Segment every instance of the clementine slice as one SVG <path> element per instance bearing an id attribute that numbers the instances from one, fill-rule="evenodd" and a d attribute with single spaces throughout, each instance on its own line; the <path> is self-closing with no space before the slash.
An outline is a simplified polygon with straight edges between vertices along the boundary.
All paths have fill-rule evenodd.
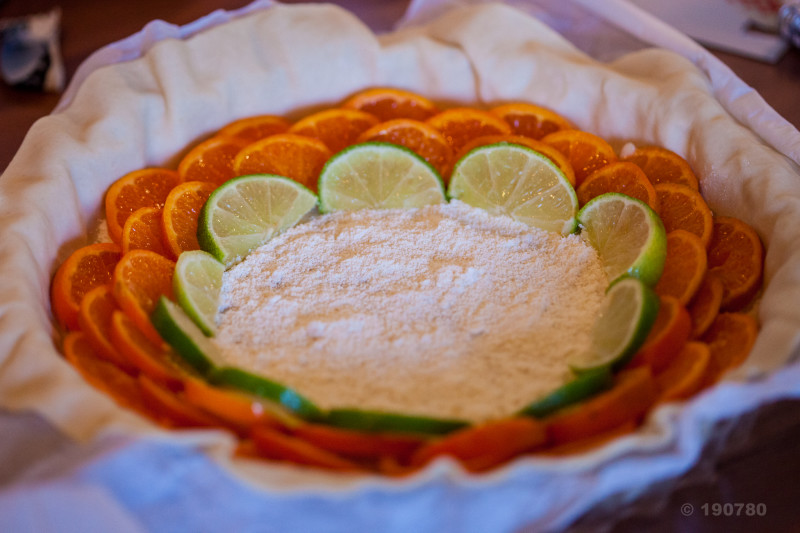
<path id="1" fill-rule="evenodd" d="M 353 95 L 343 103 L 341 107 L 359 110 L 374 115 L 381 121 L 387 121 L 395 119 L 411 119 L 419 121 L 423 121 L 435 114 L 439 111 L 436 105 L 428 99 L 411 91 L 393 88 L 371 88 Z"/>
<path id="2" fill-rule="evenodd" d="M 274 135 L 263 140 L 249 145 L 237 155 L 234 165 L 237 175 L 261 174 L 273 174 L 290 178 L 315 191 L 320 172 L 332 153 L 324 143 L 318 139 L 303 136 L 290 133 Z"/>
<path id="3" fill-rule="evenodd" d="M 151 379 L 146 374 L 138 375 L 138 382 L 142 395 L 144 403 L 149 407 L 151 411 L 160 415 L 158 421 L 167 427 L 179 428 L 218 427 L 222 425 L 220 421 L 207 413 L 187 402 L 182 395 L 171 390 Z"/>
<path id="4" fill-rule="evenodd" d="M 585 131 L 575 130 L 561 130 L 542 137 L 542 142 L 551 145 L 566 157 L 572 166 L 576 179 L 576 185 L 580 186 L 585 179 L 593 172 L 618 159 L 614 150 L 604 139 Z"/>
<path id="5" fill-rule="evenodd" d="M 551 133 L 572 128 L 571 124 L 566 118 L 551 110 L 544 107 L 528 103 L 517 102 L 505 104 L 493 108 L 489 111 L 498 116 L 508 123 L 514 134 L 539 140 Z"/>
<path id="6" fill-rule="evenodd" d="M 725 371 L 741 365 L 747 358 L 755 342 L 758 332 L 758 323 L 752 316 L 741 313 L 720 313 L 716 318 L 709 329 L 702 337 L 702 341 L 707 343 L 711 352 L 711 360 L 706 378 L 706 383 L 715 383 Z"/>
<path id="7" fill-rule="evenodd" d="M 301 439 L 284 434 L 268 426 L 258 426 L 253 429 L 251 436 L 256 449 L 260 456 L 269 459 L 286 461 L 302 465 L 312 466 L 340 471 L 353 471 L 364 470 L 359 465 Z"/>
<path id="8" fill-rule="evenodd" d="M 215 190 L 216 185 L 208 182 L 198 181 L 187 181 L 173 188 L 166 198 L 163 210 L 162 229 L 166 245 L 173 257 L 179 257 L 182 252 L 200 249 L 197 237 L 197 230 L 200 211 L 210 195 Z"/>
<path id="9" fill-rule="evenodd" d="M 358 143 L 374 141 L 386 142 L 406 147 L 424 159 L 435 168 L 445 182 L 449 176 L 453 160 L 453 152 L 448 142 L 440 132 L 427 124 L 418 120 L 400 118 L 379 123 L 362 133 L 357 140 Z"/>
<path id="10" fill-rule="evenodd" d="M 175 263 L 171 260 L 148 250 L 134 250 L 122 256 L 114 271 L 113 278 L 113 293 L 119 306 L 133 321 L 140 330 L 155 344 L 160 345 L 163 341 L 151 322 L 150 317 L 161 295 L 165 295 L 169 298 L 173 298 L 172 279 Z"/>
<path id="11" fill-rule="evenodd" d="M 711 352 L 707 344 L 695 341 L 687 343 L 665 369 L 655 377 L 656 383 L 659 390 L 659 402 L 677 401 L 687 399 L 700 390 L 704 384 L 704 380 L 711 358 Z"/>
<path id="12" fill-rule="evenodd" d="M 670 364 L 671 360 L 679 353 L 689 338 L 692 325 L 690 315 L 686 308 L 673 296 L 661 296 L 659 309 L 654 323 L 643 345 L 635 355 L 629 364 L 631 368 L 644 365 L 649 366 L 653 373 L 657 373 Z"/>
<path id="13" fill-rule="evenodd" d="M 640 200 L 646 203 L 658 213 L 659 207 L 659 202 L 654 188 L 642 170 L 632 163 L 616 161 L 612 162 L 593 172 L 585 178 L 576 191 L 580 205 L 584 205 L 593 198 L 609 192 L 617 192 Z"/>
<path id="14" fill-rule="evenodd" d="M 490 135 L 511 135 L 511 128 L 505 121 L 490 112 L 477 109 L 460 107 L 461 108 L 452 108 L 441 112 L 428 119 L 426 122 L 441 133 L 446 138 L 454 153 L 458 153 L 465 144 L 475 138 Z"/>
<path id="15" fill-rule="evenodd" d="M 124 371 L 132 375 L 136 374 L 136 367 L 116 348 L 111 339 L 111 319 L 112 315 L 118 307 L 113 295 L 111 283 L 94 288 L 84 296 L 81 303 L 79 315 L 79 322 L 82 330 L 86 335 L 89 342 L 97 355 L 115 364 Z"/>
<path id="16" fill-rule="evenodd" d="M 82 247 L 71 254 L 60 266 L 55 274 L 51 288 L 51 299 L 54 315 L 61 325 L 71 330 L 79 329 L 78 319 L 80 303 L 86 293 L 98 286 L 111 282 L 113 271 L 121 256 L 121 247 L 113 243 L 100 243 Z"/>
<path id="17" fill-rule="evenodd" d="M 708 271 L 701 285 L 688 307 L 688 310 L 692 318 L 692 338 L 700 338 L 711 325 L 718 314 L 721 306 L 724 289 L 722 282 L 713 274 Z"/>
<path id="18" fill-rule="evenodd" d="M 162 207 L 167 196 L 171 189 L 182 180 L 177 172 L 172 170 L 160 168 L 145 168 L 127 174 L 113 183 L 106 193 L 105 202 L 105 210 L 109 234 L 114 242 L 120 242 L 125 221 L 133 212 L 142 207 Z"/>
<path id="19" fill-rule="evenodd" d="M 590 452 L 613 440 L 631 433 L 637 429 L 638 425 L 635 421 L 630 421 L 611 429 L 582 439 L 571 441 L 544 449 L 538 453 L 542 455 L 549 456 L 560 457 Z"/>
<path id="20" fill-rule="evenodd" d="M 723 284 L 723 298 L 721 306 L 723 310 L 734 311 L 742 309 L 748 305 L 760 288 L 763 269 L 763 246 L 755 230 L 743 221 L 732 217 L 715 217 L 712 235 L 708 248 L 708 259 L 709 271 L 720 278 Z"/>
<path id="21" fill-rule="evenodd" d="M 481 146 L 503 142 L 525 146 L 534 150 L 544 155 L 549 159 L 562 171 L 569 182 L 574 186 L 575 182 L 575 176 L 570 163 L 563 154 L 551 146 L 531 138 L 519 135 L 488 135 L 473 139 L 464 145 L 459 152 L 454 158 L 454 161 L 458 161 L 472 150 Z"/>
<path id="22" fill-rule="evenodd" d="M 700 190 L 697 178 L 686 160 L 676 153 L 665 148 L 653 146 L 636 147 L 634 153 L 623 159 L 634 163 L 642 169 L 654 185 L 662 183 L 678 183 L 689 187 L 695 190 Z"/>
<path id="23" fill-rule="evenodd" d="M 338 108 L 321 111 L 308 116 L 298 121 L 288 129 L 290 133 L 318 139 L 324 143 L 332 153 L 336 153 L 355 143 L 360 135 L 365 131 L 379 123 L 379 118 L 369 113 L 353 109 Z"/>
<path id="24" fill-rule="evenodd" d="M 683 305 L 687 305 L 698 290 L 708 270 L 708 263 L 705 247 L 699 237 L 687 231 L 678 229 L 667 234 L 667 252 L 662 275 L 655 287 L 655 292 L 661 296 L 673 296 Z"/>
<path id="25" fill-rule="evenodd" d="M 238 152 L 250 143 L 250 141 L 234 137 L 216 136 L 198 144 L 187 153 L 179 163 L 178 172 L 182 181 L 201 181 L 219 185 L 236 176 L 233 163 Z"/>
<path id="26" fill-rule="evenodd" d="M 677 229 L 686 230 L 698 236 L 706 247 L 710 243 L 713 227 L 712 213 L 705 200 L 697 190 L 685 185 L 676 183 L 660 183 L 655 186 L 655 191 L 659 201 L 659 207 L 658 211 L 667 232 Z"/>
<path id="27" fill-rule="evenodd" d="M 234 138 L 250 143 L 263 139 L 272 135 L 287 132 L 290 126 L 290 122 L 283 117 L 272 115 L 260 115 L 240 119 L 232 122 L 219 130 L 216 136 Z"/>
<path id="28" fill-rule="evenodd" d="M 133 212 L 125 222 L 122 233 L 121 244 L 123 254 L 135 249 L 143 249 L 152 251 L 166 257 L 171 257 L 171 252 L 164 243 L 164 237 L 162 221 L 164 209 L 156 207 L 143 207 Z"/>
<path id="29" fill-rule="evenodd" d="M 378 458 L 388 456 L 394 457 L 401 461 L 406 461 L 416 449 L 426 441 L 420 436 L 405 434 L 379 433 L 368 433 L 318 424 L 303 424 L 293 430 L 293 435 L 318 447 L 341 455 L 362 458 Z"/>

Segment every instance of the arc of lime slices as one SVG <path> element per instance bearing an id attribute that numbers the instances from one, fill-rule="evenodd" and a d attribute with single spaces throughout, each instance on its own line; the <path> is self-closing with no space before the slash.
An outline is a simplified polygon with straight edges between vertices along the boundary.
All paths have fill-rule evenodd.
<path id="1" fill-rule="evenodd" d="M 317 196 L 302 185 L 285 177 L 261 174 L 238 177 L 226 182 L 212 193 L 200 213 L 198 224 L 198 240 L 201 248 L 210 253 L 225 265 L 228 266 L 243 259 L 249 252 L 268 241 L 276 234 L 297 223 L 317 206 Z"/>
<path id="2" fill-rule="evenodd" d="M 422 158 L 407 148 L 383 142 L 368 142 L 351 146 L 332 157 L 326 164 L 321 172 L 318 187 L 320 198 L 320 211 L 324 213 L 338 210 L 413 208 L 446 202 L 443 183 L 437 171 Z"/>
<path id="3" fill-rule="evenodd" d="M 666 234 L 663 224 L 657 214 L 644 202 L 619 193 L 606 193 L 595 198 L 585 204 L 578 214 L 578 222 L 581 229 L 581 233 L 598 252 L 609 280 L 611 284 L 625 274 L 641 279 L 648 286 L 654 286 L 661 276 L 666 256 Z"/>
<path id="4" fill-rule="evenodd" d="M 449 184 L 448 195 L 473 206 L 482 208 L 496 215 L 505 215 L 531 226 L 565 235 L 575 231 L 578 202 L 575 190 L 559 168 L 543 155 L 527 147 L 508 143 L 497 143 L 476 148 L 460 159 L 455 165 Z"/>

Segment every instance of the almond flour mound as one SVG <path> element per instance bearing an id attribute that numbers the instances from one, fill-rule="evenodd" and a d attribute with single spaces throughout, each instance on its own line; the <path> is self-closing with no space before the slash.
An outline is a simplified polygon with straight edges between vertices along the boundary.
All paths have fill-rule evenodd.
<path id="1" fill-rule="evenodd" d="M 585 350 L 608 282 L 596 251 L 578 236 L 561 237 L 454 201 L 447 204 L 411 210 L 341 212 L 317 217 L 274 238 L 224 274 L 216 341 L 232 364 L 268 376 L 298 390 L 323 408 L 347 407 L 484 421 L 509 415 L 566 381 L 569 375 L 565 361 L 572 353 Z"/>

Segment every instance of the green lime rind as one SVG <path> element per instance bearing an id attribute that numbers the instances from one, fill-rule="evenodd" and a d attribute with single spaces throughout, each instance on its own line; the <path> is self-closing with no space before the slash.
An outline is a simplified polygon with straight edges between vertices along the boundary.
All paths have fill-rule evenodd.
<path id="1" fill-rule="evenodd" d="M 279 404 L 293 413 L 307 420 L 320 420 L 324 418 L 324 412 L 310 400 L 294 390 L 282 384 L 262 376 L 257 375 L 235 367 L 219 367 L 211 371 L 207 377 L 210 383 L 236 389 Z"/>
<path id="2" fill-rule="evenodd" d="M 660 303 L 657 294 L 638 278 L 627 277 L 617 281 L 610 286 L 605 296 L 600 313 L 592 329 L 590 347 L 588 351 L 569 360 L 568 364 L 574 372 L 579 373 L 595 370 L 601 368 L 609 368 L 615 372 L 625 365 L 642 345 L 647 337 L 658 313 Z"/>
<path id="3" fill-rule="evenodd" d="M 256 174 L 234 178 L 224 183 L 210 195 L 199 215 L 197 237 L 201 249 L 211 254 L 227 267 L 241 260 L 250 252 L 284 230 L 295 225 L 317 206 L 318 197 L 302 184 L 285 177 L 265 174 Z"/>
<path id="4" fill-rule="evenodd" d="M 543 397 L 534 401 L 519 411 L 518 414 L 538 418 L 543 418 L 565 407 L 581 402 L 611 387 L 613 380 L 613 374 L 606 366 L 597 369 L 584 372 L 579 374 L 571 380 Z"/>
<path id="5" fill-rule="evenodd" d="M 663 271 L 666 254 L 666 233 L 660 217 L 645 202 L 619 193 L 606 193 L 595 198 L 585 204 L 578 214 L 578 222 L 581 229 L 581 233 L 598 252 L 610 283 L 626 275 L 638 278 L 648 285 L 653 286 L 657 283 Z"/>
<path id="6" fill-rule="evenodd" d="M 470 422 L 454 419 L 444 419 L 404 414 L 365 410 L 350 408 L 336 408 L 329 411 L 324 421 L 329 425 L 342 428 L 373 433 L 385 432 L 404 433 L 427 435 L 442 435 L 469 426 Z"/>
<path id="7" fill-rule="evenodd" d="M 195 250 L 182 253 L 178 258 L 173 276 L 173 289 L 178 303 L 205 335 L 210 337 L 216 334 L 216 318 L 225 266 L 212 255 L 202 250 Z"/>
<path id="8" fill-rule="evenodd" d="M 185 312 L 180 305 L 162 295 L 159 300 L 151 317 L 151 322 L 161 336 L 187 363 L 201 374 L 206 375 L 215 368 L 224 364 L 224 360 L 218 348 L 203 332 Z"/>
<path id="9" fill-rule="evenodd" d="M 367 142 L 348 147 L 335 155 L 326 163 L 321 172 L 318 184 L 320 200 L 320 213 L 345 210 L 370 209 L 405 209 L 445 203 L 446 199 L 443 181 L 438 172 L 420 156 L 405 147 L 383 142 Z"/>
<path id="10" fill-rule="evenodd" d="M 561 170 L 546 156 L 527 147 L 511 143 L 503 142 L 474 148 L 457 162 L 452 172 L 448 189 L 448 196 L 497 215 L 507 216 L 533 227 L 566 235 L 575 232 L 577 228 L 578 199 L 575 190 Z"/>

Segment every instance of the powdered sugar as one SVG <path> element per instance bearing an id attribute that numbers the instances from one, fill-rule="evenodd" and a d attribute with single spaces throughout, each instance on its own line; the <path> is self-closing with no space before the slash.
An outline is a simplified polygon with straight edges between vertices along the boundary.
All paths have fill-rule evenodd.
<path id="1" fill-rule="evenodd" d="M 276 237 L 225 274 L 216 341 L 232 364 L 269 376 L 298 390 L 323 407 L 352 407 L 481 421 L 508 415 L 562 383 L 569 373 L 564 362 L 571 353 L 585 349 L 608 282 L 595 250 L 576 236 L 562 237 L 455 202 L 413 210 L 342 212 L 315 218 Z"/>

